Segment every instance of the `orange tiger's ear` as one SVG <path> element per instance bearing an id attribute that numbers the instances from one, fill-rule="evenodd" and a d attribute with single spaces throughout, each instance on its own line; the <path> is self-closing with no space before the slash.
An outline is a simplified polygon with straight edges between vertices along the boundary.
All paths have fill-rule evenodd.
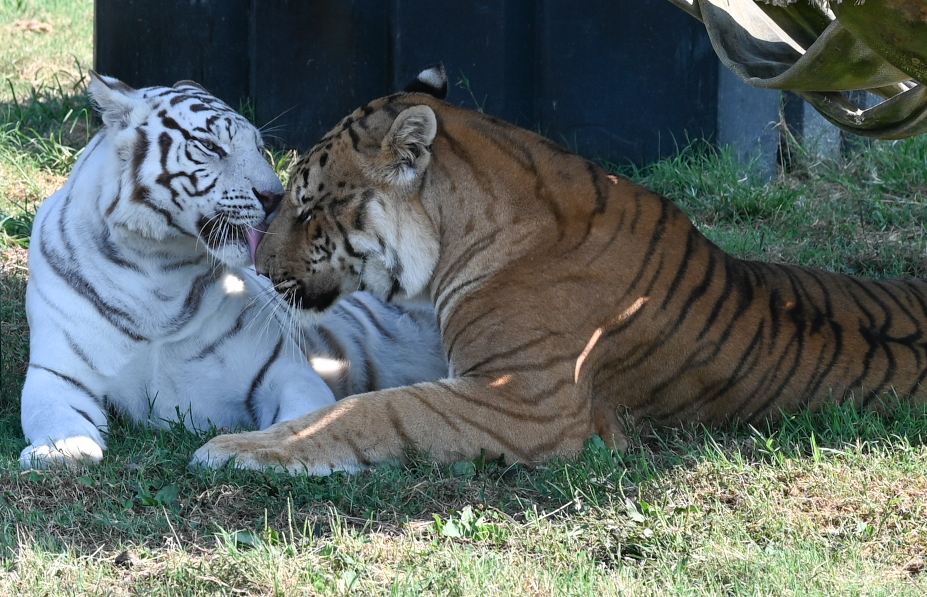
<path id="1" fill-rule="evenodd" d="M 128 126 L 129 116 L 136 104 L 136 90 L 130 86 L 115 78 L 101 75 L 91 70 L 88 91 L 91 98 L 98 109 L 105 125 L 110 128 L 122 129 Z"/>
<path id="2" fill-rule="evenodd" d="M 417 105 L 406 109 L 398 115 L 382 142 L 380 156 L 380 167 L 385 179 L 392 184 L 413 182 L 429 163 L 431 154 L 431 145 L 437 131 L 437 119 L 432 109 L 425 105 Z"/>

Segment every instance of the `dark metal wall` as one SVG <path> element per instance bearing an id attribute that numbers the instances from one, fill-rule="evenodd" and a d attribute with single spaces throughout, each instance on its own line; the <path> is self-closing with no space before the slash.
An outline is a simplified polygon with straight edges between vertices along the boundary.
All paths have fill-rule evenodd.
<path id="1" fill-rule="evenodd" d="M 716 134 L 718 64 L 701 24 L 664 0 L 487 0 L 476 2 L 445 0 L 95 0 L 95 68 L 135 86 L 164 85 L 183 79 L 195 79 L 234 107 L 249 106 L 259 124 L 271 122 L 278 144 L 306 149 L 342 117 L 361 104 L 404 87 L 421 68 L 437 61 L 445 62 L 451 83 L 450 101 L 493 114 L 542 133 L 590 157 L 646 162 L 671 153 L 676 141 Z"/>

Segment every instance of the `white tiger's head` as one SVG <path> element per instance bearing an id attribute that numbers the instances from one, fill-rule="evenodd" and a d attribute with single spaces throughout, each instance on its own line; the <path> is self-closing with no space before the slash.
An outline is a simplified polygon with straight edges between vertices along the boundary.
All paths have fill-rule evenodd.
<path id="1" fill-rule="evenodd" d="M 91 72 L 89 91 L 102 116 L 106 134 L 118 159 L 119 180 L 104 181 L 103 185 L 116 185 L 113 203 L 104 209 L 106 218 L 148 238 L 163 241 L 180 236 L 196 237 L 217 260 L 233 266 L 249 264 L 268 217 L 282 198 L 283 187 L 263 154 L 263 143 L 259 131 L 234 110 L 192 81 L 180 81 L 172 87 L 150 87 L 136 90 L 116 79 Z"/>

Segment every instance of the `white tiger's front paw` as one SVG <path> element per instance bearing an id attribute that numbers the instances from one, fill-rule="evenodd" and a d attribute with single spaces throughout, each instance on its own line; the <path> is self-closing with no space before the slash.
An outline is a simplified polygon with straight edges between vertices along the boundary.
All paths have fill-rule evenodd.
<path id="1" fill-rule="evenodd" d="M 31 444 L 22 451 L 20 457 L 20 464 L 23 469 L 42 469 L 63 466 L 76 466 L 82 464 L 97 464 L 103 459 L 103 448 L 93 439 L 83 436 L 78 436 L 59 440 L 51 444 Z"/>

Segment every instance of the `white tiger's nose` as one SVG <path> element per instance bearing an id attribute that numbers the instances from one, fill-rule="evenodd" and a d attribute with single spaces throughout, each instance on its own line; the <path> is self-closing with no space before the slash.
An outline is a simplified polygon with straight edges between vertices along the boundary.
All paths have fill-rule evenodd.
<path id="1" fill-rule="evenodd" d="M 257 199 L 260 201 L 266 214 L 269 215 L 274 212 L 281 201 L 283 196 L 282 193 L 278 193 L 265 191 L 260 191 L 256 188 L 253 188 L 252 190 Z"/>

